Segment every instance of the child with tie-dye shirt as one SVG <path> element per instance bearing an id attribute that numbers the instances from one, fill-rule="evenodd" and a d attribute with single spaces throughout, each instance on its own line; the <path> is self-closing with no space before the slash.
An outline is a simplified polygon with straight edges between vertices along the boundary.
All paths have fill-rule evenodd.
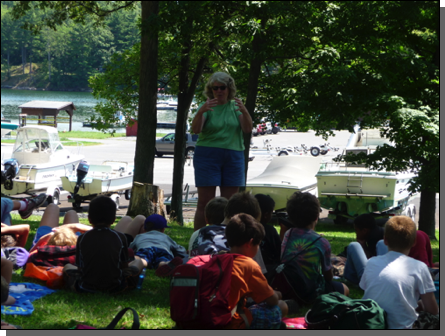
<path id="1" fill-rule="evenodd" d="M 297 252 L 305 250 L 290 262 L 295 263 L 297 267 L 300 267 L 307 278 L 307 283 L 316 282 L 321 293 L 337 292 L 349 296 L 349 290 L 347 286 L 339 282 L 333 281 L 333 271 L 330 258 L 331 254 L 331 247 L 329 242 L 314 231 L 316 225 L 318 221 L 320 210 L 319 200 L 313 195 L 309 193 L 296 192 L 290 198 L 287 203 L 287 210 L 290 220 L 294 226 L 286 232 L 282 244 L 281 262 L 289 261 Z"/>

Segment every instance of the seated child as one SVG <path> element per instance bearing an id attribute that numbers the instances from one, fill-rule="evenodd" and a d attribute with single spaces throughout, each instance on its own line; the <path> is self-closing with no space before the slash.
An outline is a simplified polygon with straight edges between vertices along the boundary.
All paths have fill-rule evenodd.
<path id="1" fill-rule="evenodd" d="M 66 286 L 72 290 L 79 292 L 102 292 L 115 293 L 124 291 L 128 289 L 135 288 L 138 280 L 138 276 L 141 272 L 143 268 L 142 260 L 135 260 L 129 264 L 127 239 L 125 234 L 111 229 L 110 226 L 114 223 L 116 216 L 116 207 L 114 202 L 108 197 L 104 196 L 100 196 L 93 199 L 89 205 L 88 216 L 89 221 L 93 228 L 80 236 L 77 241 L 76 250 L 76 261 L 77 267 L 71 264 L 66 265 L 63 272 Z"/>
<path id="2" fill-rule="evenodd" d="M 260 222 L 263 226 L 265 230 L 265 237 L 260 244 L 260 248 L 263 259 L 268 273 L 273 269 L 280 263 L 281 247 L 281 240 L 276 230 L 272 225 L 268 225 L 272 217 L 273 212 L 275 207 L 275 202 L 270 196 L 262 194 L 256 194 L 255 197 L 258 201 L 261 211 L 261 218 Z"/>
<path id="3" fill-rule="evenodd" d="M 289 218 L 294 227 L 288 230 L 285 234 L 282 246 L 281 262 L 284 262 L 290 259 L 296 253 L 312 243 L 314 244 L 309 247 L 302 253 L 293 259 L 290 263 L 296 263 L 305 273 L 310 281 L 319 281 L 318 285 L 323 293 L 338 292 L 347 296 L 349 295 L 349 289 L 344 283 L 333 281 L 333 271 L 331 261 L 331 247 L 328 240 L 318 235 L 314 230 L 319 218 L 320 210 L 319 200 L 313 195 L 307 192 L 303 193 L 299 192 L 295 192 L 289 199 L 286 207 Z M 312 242 L 319 237 L 315 243 Z M 320 272 L 324 276 L 320 277 Z"/>
<path id="4" fill-rule="evenodd" d="M 354 227 L 356 234 L 356 242 L 351 243 L 347 248 L 347 258 L 344 271 L 344 277 L 351 282 L 355 284 L 359 283 L 368 259 L 372 257 L 386 253 L 380 246 L 379 242 L 383 237 L 383 228 L 378 226 L 377 225 L 373 216 L 369 214 L 363 214 L 354 219 Z"/>
<path id="5" fill-rule="evenodd" d="M 265 234 L 264 227 L 259 223 L 250 215 L 241 213 L 232 217 L 227 226 L 226 231 L 227 241 L 230 247 L 230 252 L 242 255 L 234 259 L 231 281 L 230 292 L 228 300 L 230 309 L 235 308 L 241 298 L 246 297 L 252 298 L 257 303 L 247 308 L 243 306 L 244 314 L 248 321 L 251 329 L 279 329 L 281 324 L 281 319 L 287 315 L 288 308 L 286 303 L 281 300 L 281 293 L 273 290 L 268 284 L 258 264 L 252 259 L 256 254 L 259 249 L 259 244 L 263 239 Z M 232 318 L 231 322 L 224 328 L 228 329 L 245 329 L 246 325 L 243 318 L 240 314 L 235 313 Z"/>
<path id="6" fill-rule="evenodd" d="M 190 251 L 191 256 L 214 254 L 223 251 L 229 251 L 229 247 L 225 235 L 225 229 L 227 224 L 234 215 L 241 213 L 246 213 L 259 220 L 261 215 L 261 211 L 258 202 L 253 195 L 247 192 L 240 192 L 233 195 L 228 202 L 224 210 L 224 220 L 220 223 L 213 224 L 200 229 L 196 239 L 198 239 L 197 244 L 193 244 L 196 248 Z"/>
<path id="7" fill-rule="evenodd" d="M 144 228 L 145 232 L 138 234 L 130 245 L 130 246 L 135 252 L 135 257 L 142 261 L 144 268 L 156 269 L 156 275 L 162 277 L 169 276 L 174 268 L 175 267 L 183 263 L 183 258 L 187 258 L 188 256 L 186 249 L 182 246 L 178 244 L 172 239 L 164 233 L 166 228 L 168 228 L 166 219 L 162 216 L 158 214 L 151 214 L 145 221 Z"/>
<path id="8" fill-rule="evenodd" d="M 205 220 L 208 225 L 220 225 L 224 220 L 224 210 L 227 205 L 228 201 L 225 197 L 215 197 L 208 202 L 205 208 Z M 189 249 L 190 257 L 193 257 L 192 251 L 196 252 L 198 248 L 198 237 L 200 229 L 197 229 L 192 235 L 189 242 Z"/>
<path id="9" fill-rule="evenodd" d="M 258 220 L 261 218 L 261 210 L 257 200 L 250 192 L 240 192 L 233 195 L 228 202 L 224 210 L 224 221 L 220 224 L 209 225 L 200 229 L 197 235 L 197 243 L 193 246 L 198 246 L 190 251 L 190 256 L 209 255 L 228 252 L 229 248 L 225 234 L 225 229 L 227 224 L 234 215 L 241 213 L 246 213 Z M 260 249 L 253 259 L 260 265 L 264 275 L 267 272 Z"/>
<path id="10" fill-rule="evenodd" d="M 360 287 L 365 291 L 363 299 L 374 299 L 387 313 L 387 320 L 389 329 L 410 329 L 418 316 L 417 309 L 422 309 L 434 315 L 438 314 L 438 307 L 434 296 L 435 286 L 426 264 L 407 256 L 411 248 L 415 243 L 416 237 L 416 226 L 412 219 L 406 216 L 395 216 L 388 220 L 384 228 L 384 242 L 388 247 L 389 252 L 383 255 L 372 258 L 368 260 L 360 282 Z"/>

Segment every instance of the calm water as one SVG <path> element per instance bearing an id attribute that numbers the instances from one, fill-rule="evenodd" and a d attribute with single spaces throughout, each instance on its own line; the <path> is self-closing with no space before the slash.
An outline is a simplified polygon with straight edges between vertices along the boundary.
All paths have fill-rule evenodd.
<path id="1" fill-rule="evenodd" d="M 73 102 L 76 109 L 73 115 L 73 130 L 80 130 L 91 131 L 91 128 L 82 127 L 82 122 L 86 121 L 91 115 L 97 114 L 94 109 L 95 105 L 100 101 L 93 97 L 91 93 L 87 92 L 73 92 L 51 91 L 16 90 L 15 90 L 1 88 L 1 111 L 6 118 L 11 120 L 14 123 L 18 123 L 18 116 L 20 112 L 20 108 L 18 106 L 33 100 L 39 100 Z M 158 122 L 176 122 L 176 113 L 171 111 L 158 111 Z M 68 124 L 58 124 L 58 130 L 68 130 Z M 62 112 L 58 115 L 64 116 L 68 116 L 66 112 Z M 126 130 L 118 130 L 123 132 Z"/>

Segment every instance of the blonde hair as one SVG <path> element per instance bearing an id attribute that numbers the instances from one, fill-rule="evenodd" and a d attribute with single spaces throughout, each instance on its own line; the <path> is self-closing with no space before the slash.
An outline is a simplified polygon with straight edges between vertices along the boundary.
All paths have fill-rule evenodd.
<path id="1" fill-rule="evenodd" d="M 410 248 L 414 245 L 416 238 L 416 233 L 417 229 L 415 224 L 411 218 L 406 216 L 394 216 L 387 221 L 385 225 L 384 231 L 384 235 L 388 245 L 391 249 L 404 250 Z"/>
<path id="2" fill-rule="evenodd" d="M 77 240 L 77 236 L 76 235 L 71 229 L 67 228 L 60 228 L 59 230 L 55 232 L 49 240 L 47 244 L 48 245 L 63 246 L 67 246 L 76 245 Z"/>
<path id="3" fill-rule="evenodd" d="M 215 72 L 217 73 L 213 73 L 207 82 L 204 89 L 203 93 L 205 97 L 212 99 L 214 98 L 212 87 L 215 82 L 219 82 L 225 84 L 229 90 L 228 101 L 233 100 L 236 94 L 236 88 L 234 79 L 228 74 L 224 72 Z"/>

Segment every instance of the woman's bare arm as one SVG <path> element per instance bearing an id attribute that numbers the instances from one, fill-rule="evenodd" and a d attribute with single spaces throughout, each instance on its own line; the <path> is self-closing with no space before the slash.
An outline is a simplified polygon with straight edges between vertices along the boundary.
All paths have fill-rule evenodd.
<path id="1" fill-rule="evenodd" d="M 197 134 L 201 133 L 203 127 L 205 122 L 205 118 L 203 114 L 208 111 L 213 111 L 212 107 L 218 106 L 217 105 L 217 99 L 213 99 L 211 100 L 208 98 L 205 104 L 202 105 L 200 109 L 199 109 L 192 122 L 192 126 L 191 126 L 193 134 Z"/>

